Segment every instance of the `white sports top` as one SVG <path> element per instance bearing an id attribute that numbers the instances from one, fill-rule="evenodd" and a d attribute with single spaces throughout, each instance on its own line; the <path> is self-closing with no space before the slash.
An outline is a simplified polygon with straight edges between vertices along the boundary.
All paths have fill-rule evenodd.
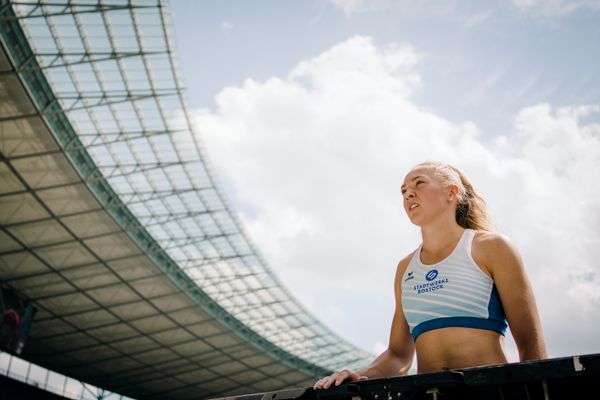
<path id="1" fill-rule="evenodd" d="M 492 330 L 504 335 L 507 328 L 506 317 L 496 288 L 492 279 L 482 271 L 472 258 L 471 249 L 475 231 L 466 228 L 452 253 L 445 259 L 433 265 L 425 265 L 420 261 L 421 245 L 415 252 L 402 278 L 402 307 L 412 335 L 415 342 L 419 335 L 427 331 L 447 327 L 465 327 Z"/>

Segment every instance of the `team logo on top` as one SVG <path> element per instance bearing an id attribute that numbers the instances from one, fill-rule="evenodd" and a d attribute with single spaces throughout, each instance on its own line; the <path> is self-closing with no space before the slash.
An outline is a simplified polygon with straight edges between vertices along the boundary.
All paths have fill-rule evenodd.
<path id="1" fill-rule="evenodd" d="M 445 285 L 449 282 L 449 278 L 439 277 L 438 274 L 438 270 L 432 269 L 425 274 L 425 278 L 427 282 L 423 283 L 418 283 L 413 286 L 413 291 L 417 294 L 423 294 L 437 291 L 443 289 Z"/>
<path id="2" fill-rule="evenodd" d="M 414 271 L 409 271 L 411 272 L 408 272 L 407 276 L 404 282 L 406 282 L 412 279 L 414 279 L 414 274 L 413 276 Z"/>
<path id="3" fill-rule="evenodd" d="M 425 276 L 425 277 L 427 281 L 431 281 L 435 279 L 438 275 L 438 271 L 435 269 L 431 269 Z"/>

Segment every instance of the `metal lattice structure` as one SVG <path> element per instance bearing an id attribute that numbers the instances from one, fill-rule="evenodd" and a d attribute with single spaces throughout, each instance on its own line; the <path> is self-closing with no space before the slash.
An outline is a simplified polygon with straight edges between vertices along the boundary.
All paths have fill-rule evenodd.
<path id="1" fill-rule="evenodd" d="M 176 62 L 166 1 L 49 1 L 37 2 L 0 0 L 0 152 L 0 283 L 35 303 L 39 308 L 25 356 L 29 360 L 108 389 L 134 397 L 198 398 L 310 385 L 316 377 L 338 368 L 363 366 L 372 356 L 338 337 L 313 316 L 287 292 L 253 246 L 215 182 L 198 137 L 192 127 Z"/>

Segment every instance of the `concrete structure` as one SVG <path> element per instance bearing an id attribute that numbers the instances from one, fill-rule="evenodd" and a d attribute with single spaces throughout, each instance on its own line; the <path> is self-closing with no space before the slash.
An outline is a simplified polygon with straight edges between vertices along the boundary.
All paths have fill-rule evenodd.
<path id="1" fill-rule="evenodd" d="M 33 2 L 0 0 L 0 285 L 38 308 L 23 356 L 27 360 L 106 389 L 136 398 L 205 398 L 310 385 L 316 377 L 338 368 L 364 365 L 372 356 L 341 339 L 311 315 L 285 290 L 247 237 L 216 183 L 189 118 L 171 37 L 168 4 L 161 1 L 61 1 Z"/>

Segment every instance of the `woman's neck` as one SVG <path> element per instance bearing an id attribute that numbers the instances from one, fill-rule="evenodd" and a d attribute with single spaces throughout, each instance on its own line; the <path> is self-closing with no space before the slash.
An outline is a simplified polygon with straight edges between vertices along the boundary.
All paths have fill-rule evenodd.
<path id="1" fill-rule="evenodd" d="M 454 247 L 456 243 L 460 238 L 465 230 L 454 221 L 453 220 L 451 224 L 446 222 L 438 224 L 435 226 L 430 226 L 422 227 L 421 230 L 423 245 L 422 250 L 429 253 L 435 253 L 442 252 L 449 247 Z"/>

